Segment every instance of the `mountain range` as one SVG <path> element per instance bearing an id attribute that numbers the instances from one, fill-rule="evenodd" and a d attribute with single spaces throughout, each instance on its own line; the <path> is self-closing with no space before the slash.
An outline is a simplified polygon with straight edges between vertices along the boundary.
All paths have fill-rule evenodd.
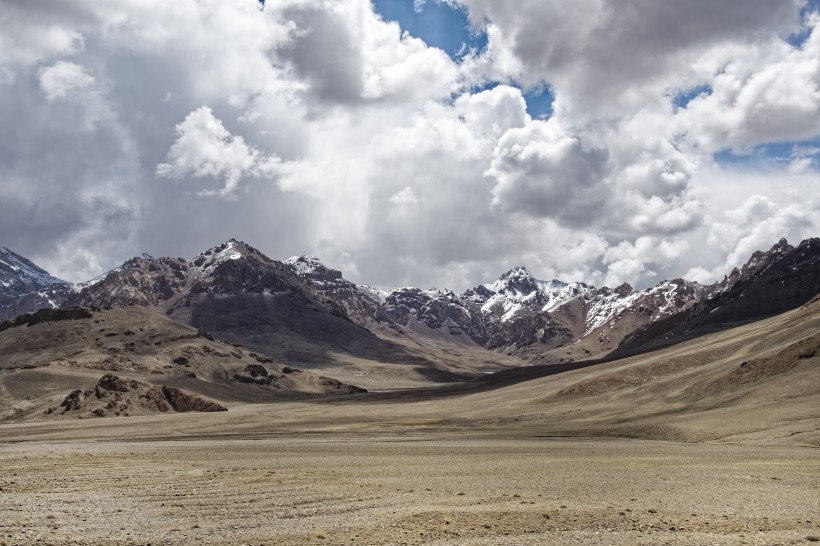
<path id="1" fill-rule="evenodd" d="M 524 267 L 515 267 L 495 280 L 458 294 L 449 290 L 404 287 L 381 290 L 355 284 L 311 255 L 275 261 L 244 242 L 232 239 L 188 259 L 141 255 L 90 281 L 74 284 L 57 279 L 27 259 L 5 248 L 0 249 L 0 364 L 0 420 L 55 419 L 143 415 L 166 412 L 222 411 L 229 407 L 317 396 L 399 400 L 496 387 L 639 355 L 805 306 L 820 290 L 820 238 L 791 246 L 783 239 L 767 251 L 755 252 L 744 266 L 731 271 L 719 282 L 705 286 L 679 278 L 639 291 L 627 286 L 597 288 L 584 283 L 537 279 Z"/>
<path id="2" fill-rule="evenodd" d="M 820 239 L 812 238 L 792 247 L 784 238 L 767 251 L 756 251 L 745 265 L 728 273 L 722 281 L 707 286 L 681 279 L 667 280 L 641 291 L 625 284 L 615 288 L 597 288 L 581 282 L 545 281 L 536 279 L 525 267 L 514 267 L 492 282 L 477 286 L 459 294 L 446 290 L 407 287 L 378 290 L 346 280 L 341 272 L 328 267 L 314 256 L 300 256 L 276 262 L 248 244 L 232 239 L 189 259 L 140 255 L 95 279 L 75 285 L 57 279 L 28 260 L 6 248 L 0 249 L 0 320 L 44 308 L 88 306 L 105 308 L 138 305 L 156 308 L 173 319 L 263 352 L 275 352 L 284 359 L 311 364 L 317 360 L 317 351 L 299 351 L 305 343 L 321 349 L 319 353 L 334 352 L 436 369 L 437 365 L 407 347 L 429 340 L 491 351 L 538 363 L 555 363 L 639 351 L 644 347 L 663 345 L 704 332 L 777 314 L 805 303 L 820 290 Z"/>

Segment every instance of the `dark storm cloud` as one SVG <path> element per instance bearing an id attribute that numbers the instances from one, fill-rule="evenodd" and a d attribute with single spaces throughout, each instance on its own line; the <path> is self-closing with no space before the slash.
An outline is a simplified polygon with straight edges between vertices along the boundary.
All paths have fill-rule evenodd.
<path id="1" fill-rule="evenodd" d="M 362 74 L 363 67 L 359 46 L 338 15 L 326 3 L 312 6 L 301 5 L 283 12 L 285 17 L 295 23 L 297 29 L 290 44 L 279 52 L 282 58 L 292 63 L 299 75 L 310 82 L 311 90 L 320 101 L 332 103 L 354 103 L 360 101 L 363 89 Z"/>

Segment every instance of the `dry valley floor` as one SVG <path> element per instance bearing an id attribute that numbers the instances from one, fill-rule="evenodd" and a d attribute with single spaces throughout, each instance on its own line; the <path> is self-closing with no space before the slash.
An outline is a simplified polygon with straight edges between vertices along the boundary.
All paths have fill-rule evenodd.
<path id="1" fill-rule="evenodd" d="M 496 435 L 397 435 L 374 437 L 344 434 L 192 440 L 30 443 L 4 445 L 0 451 L 0 544 L 58 543 L 79 544 L 456 544 L 460 545 L 623 544 L 807 544 L 820 537 L 820 461 L 816 449 L 803 447 L 690 444 L 618 439 L 567 439 Z"/>

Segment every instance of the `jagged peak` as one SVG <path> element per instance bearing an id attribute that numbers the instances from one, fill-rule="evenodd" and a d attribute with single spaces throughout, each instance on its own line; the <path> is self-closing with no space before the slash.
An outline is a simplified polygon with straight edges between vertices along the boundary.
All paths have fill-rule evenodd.
<path id="1" fill-rule="evenodd" d="M 620 285 L 614 289 L 615 293 L 622 297 L 626 297 L 634 292 L 634 288 L 628 283 L 625 282 Z"/>
<path id="2" fill-rule="evenodd" d="M 314 283 L 327 286 L 331 285 L 336 286 L 340 284 L 352 285 L 344 280 L 340 271 L 327 267 L 320 259 L 312 255 L 302 255 L 288 258 L 282 262 L 293 271 L 298 276 L 308 279 Z"/>
<path id="3" fill-rule="evenodd" d="M 502 274 L 496 281 L 483 285 L 494 293 L 509 292 L 518 292 L 529 293 L 538 289 L 538 282 L 526 267 L 522 266 L 518 266 Z"/>
<path id="4" fill-rule="evenodd" d="M 453 292 L 446 290 L 440 290 L 434 287 L 427 290 L 415 287 L 400 287 L 396 286 L 388 289 L 379 291 L 382 296 L 385 297 L 410 294 L 417 295 L 424 295 L 428 297 L 433 298 L 451 295 L 454 295 Z"/>
<path id="5" fill-rule="evenodd" d="M 28 259 L 16 253 L 7 247 L 4 246 L 0 248 L 0 263 L 10 269 L 16 275 L 23 275 L 44 286 L 59 284 L 68 284 L 67 282 L 52 276 L 50 273 L 38 266 Z"/>
<path id="6" fill-rule="evenodd" d="M 244 242 L 231 237 L 225 242 L 202 252 L 193 260 L 194 265 L 198 267 L 203 266 L 214 266 L 227 261 L 240 259 L 253 255 L 265 258 L 258 250 Z"/>
<path id="7" fill-rule="evenodd" d="M 774 253 L 781 254 L 790 251 L 795 248 L 789 244 L 786 238 L 781 238 L 769 251 L 770 254 L 776 254 Z"/>
<path id="8" fill-rule="evenodd" d="M 297 256 L 293 256 L 283 261 L 286 263 L 304 262 L 309 263 L 317 263 L 321 264 L 322 262 L 317 256 L 304 254 Z"/>
<path id="9" fill-rule="evenodd" d="M 534 278 L 526 266 L 517 266 L 502 274 L 499 280 L 516 279 L 526 278 L 530 279 L 534 279 Z"/>
<path id="10" fill-rule="evenodd" d="M 312 255 L 300 255 L 298 256 L 293 256 L 283 260 L 283 263 L 294 267 L 299 270 L 306 270 L 308 271 L 320 268 L 326 268 L 325 264 L 317 257 Z"/>
<path id="11" fill-rule="evenodd" d="M 664 280 L 657 284 L 656 286 L 663 286 L 674 285 L 679 287 L 684 286 L 682 287 L 691 286 L 699 286 L 699 283 L 693 281 L 689 281 L 680 277 L 676 277 L 676 278 Z"/>
<path id="12" fill-rule="evenodd" d="M 531 288 L 548 289 L 561 289 L 571 285 L 587 286 L 582 283 L 570 283 L 557 279 L 546 281 L 536 279 L 526 266 L 517 266 L 504 273 L 495 282 L 482 285 L 484 287 L 492 289 L 500 288 L 506 285 L 524 285 Z"/>

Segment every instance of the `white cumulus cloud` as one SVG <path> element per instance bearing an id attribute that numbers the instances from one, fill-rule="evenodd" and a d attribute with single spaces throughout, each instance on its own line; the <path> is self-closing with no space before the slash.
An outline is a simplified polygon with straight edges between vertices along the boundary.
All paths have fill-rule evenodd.
<path id="1" fill-rule="evenodd" d="M 206 177 L 223 178 L 224 186 L 218 190 L 205 190 L 201 193 L 208 195 L 230 196 L 237 188 L 242 178 L 248 176 L 275 175 L 281 163 L 277 157 L 264 155 L 251 145 L 247 144 L 241 136 L 232 135 L 214 115 L 209 107 L 203 106 L 189 113 L 175 128 L 177 137 L 167 154 L 166 162 L 158 165 L 156 171 L 158 175 L 167 178 Z"/>
<path id="2" fill-rule="evenodd" d="M 94 78 L 85 67 L 69 61 L 58 61 L 52 65 L 42 68 L 38 73 L 41 90 L 48 101 L 57 101 L 79 96 L 85 90 L 93 86 L 95 82 Z"/>

